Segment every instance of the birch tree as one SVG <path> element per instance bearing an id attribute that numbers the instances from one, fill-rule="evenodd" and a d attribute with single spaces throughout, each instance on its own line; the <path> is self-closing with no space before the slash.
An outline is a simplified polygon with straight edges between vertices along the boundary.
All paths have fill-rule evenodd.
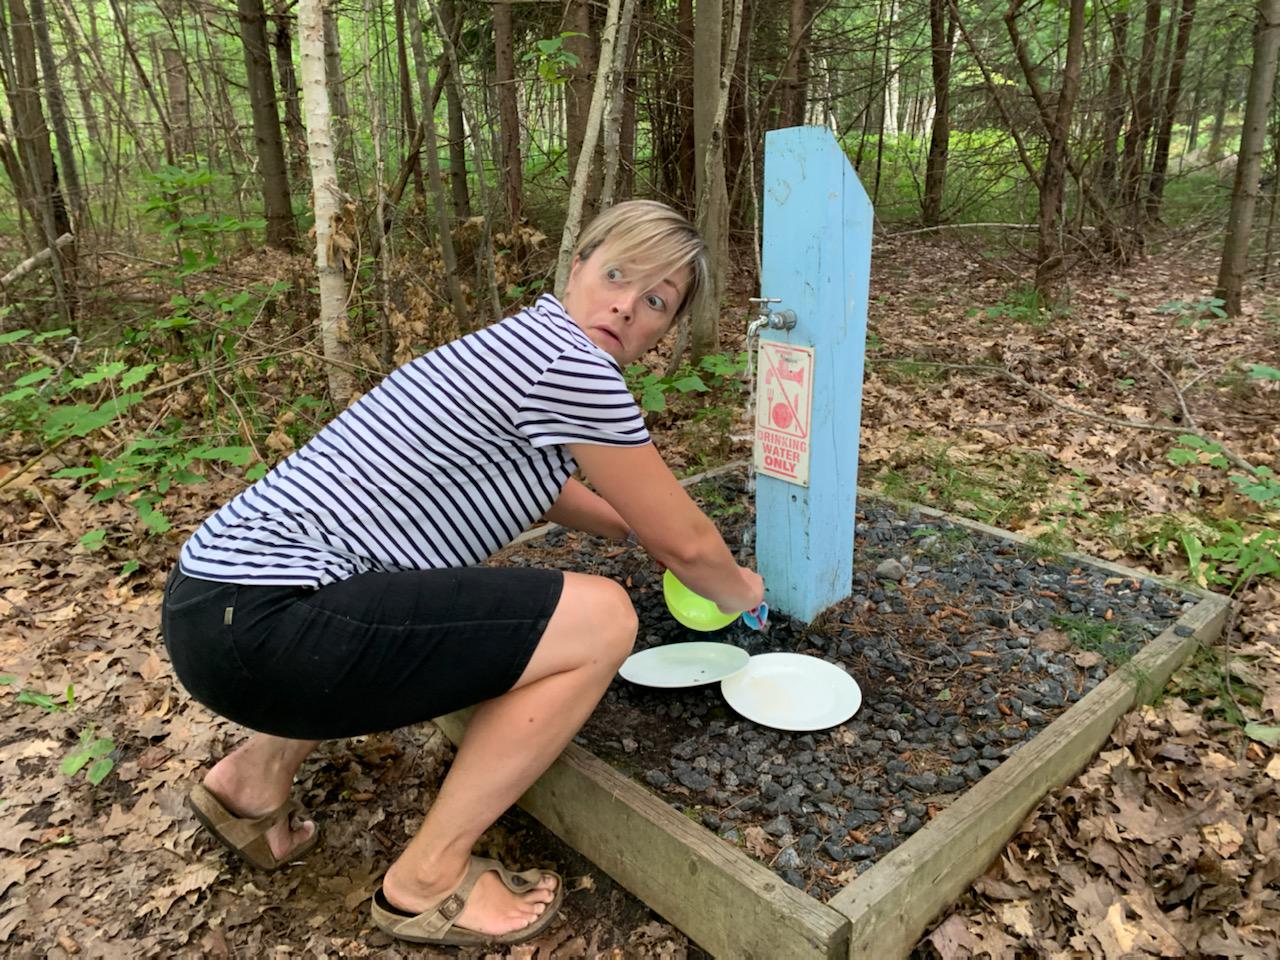
<path id="1" fill-rule="evenodd" d="M 338 410 L 346 407 L 355 390 L 347 362 L 346 333 L 346 287 L 341 235 L 338 226 L 345 198 L 338 185 L 328 87 L 326 81 L 325 31 L 325 0 L 300 0 L 298 7 L 298 27 L 303 107 L 307 133 L 315 219 L 316 255 L 320 301 L 319 326 L 324 356 L 329 361 L 328 380 L 331 399 Z"/>
<path id="2" fill-rule="evenodd" d="M 603 76 L 598 76 L 592 95 L 583 139 L 574 172 L 564 228 L 559 249 L 555 283 L 556 296 L 562 296 L 571 265 L 573 252 L 580 230 L 589 177 L 603 114 L 607 82 Z M 621 0 L 609 0 L 599 58 L 599 63 L 611 63 L 618 30 Z"/>

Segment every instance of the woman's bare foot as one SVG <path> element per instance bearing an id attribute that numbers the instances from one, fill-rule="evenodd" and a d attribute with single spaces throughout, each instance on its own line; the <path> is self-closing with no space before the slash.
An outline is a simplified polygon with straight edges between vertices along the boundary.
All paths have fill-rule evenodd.
<path id="1" fill-rule="evenodd" d="M 462 911 L 455 920 L 456 925 L 470 931 L 493 936 L 502 936 L 519 930 L 533 922 L 544 913 L 556 894 L 556 876 L 546 873 L 528 892 L 517 894 L 507 888 L 495 871 L 490 871 L 479 877 Z M 444 883 L 416 882 L 406 877 L 393 865 L 384 877 L 382 887 L 384 897 L 393 906 L 406 913 L 416 915 L 437 906 L 463 879 L 468 864 L 464 862 L 462 868 L 453 879 Z"/>
<path id="2" fill-rule="evenodd" d="M 259 817 L 278 809 L 289 797 L 296 768 L 314 745 L 300 741 L 288 741 L 257 735 L 217 762 L 202 782 L 232 814 L 247 818 Z M 266 838 L 273 856 L 278 860 L 286 860 L 289 852 L 297 849 L 311 838 L 317 829 L 314 821 L 307 820 L 295 825 L 285 818 L 267 830 Z"/>

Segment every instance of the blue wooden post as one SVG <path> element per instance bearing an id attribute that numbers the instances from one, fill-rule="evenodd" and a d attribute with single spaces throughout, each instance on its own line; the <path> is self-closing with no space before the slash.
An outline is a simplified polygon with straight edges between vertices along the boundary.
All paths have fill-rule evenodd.
<path id="1" fill-rule="evenodd" d="M 799 127 L 768 131 L 765 143 L 762 296 L 782 299 L 776 308 L 793 310 L 798 321 L 792 330 L 764 329 L 761 342 L 813 347 L 812 406 L 807 430 L 810 462 L 807 486 L 761 474 L 756 487 L 756 555 L 770 607 L 807 622 L 851 593 L 855 504 L 873 213 L 870 201 L 839 144 L 826 127 Z M 757 389 L 757 406 L 767 402 Z M 791 420 L 785 409 L 781 420 Z"/>

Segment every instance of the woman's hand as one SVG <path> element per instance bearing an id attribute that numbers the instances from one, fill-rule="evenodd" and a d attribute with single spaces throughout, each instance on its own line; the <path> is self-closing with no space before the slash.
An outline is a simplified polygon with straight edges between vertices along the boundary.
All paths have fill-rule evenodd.
<path id="1" fill-rule="evenodd" d="M 717 608 L 724 613 L 736 613 L 757 608 L 764 599 L 764 581 L 758 573 L 746 567 L 738 566 L 738 570 L 745 600 L 740 606 L 736 604 L 730 608 L 718 603 Z"/>

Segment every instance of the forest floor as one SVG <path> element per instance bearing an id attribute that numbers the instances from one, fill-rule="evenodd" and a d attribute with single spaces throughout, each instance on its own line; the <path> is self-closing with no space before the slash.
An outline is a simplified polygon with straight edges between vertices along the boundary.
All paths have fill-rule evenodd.
<path id="1" fill-rule="evenodd" d="M 431 726 L 323 746 L 303 768 L 297 793 L 323 821 L 323 843 L 303 865 L 259 875 L 233 861 L 203 835 L 183 804 L 188 785 L 241 734 L 194 703 L 173 682 L 158 632 L 159 589 L 184 535 L 243 484 L 237 477 L 176 489 L 164 503 L 175 529 L 95 552 L 76 545 L 83 533 L 108 525 L 137 526 L 125 504 L 95 502 L 72 481 L 48 478 L 76 455 L 66 448 L 0 493 L 0 673 L 0 951 L 22 957 L 397 957 L 459 954 L 395 944 L 371 928 L 367 903 L 379 875 L 418 823 L 451 752 Z M 956 236 L 880 239 L 875 250 L 861 441 L 861 483 L 1040 539 L 1048 550 L 1069 548 L 1168 575 L 1189 577 L 1185 544 L 1211 543 L 1234 523 L 1247 533 L 1260 530 L 1258 512 L 1215 464 L 1174 465 L 1167 456 L 1183 429 L 1214 436 L 1233 454 L 1274 468 L 1280 455 L 1280 382 L 1249 375 L 1248 363 L 1280 367 L 1280 311 L 1258 298 L 1244 316 L 1225 323 L 1204 308 L 1215 265 L 1190 249 L 1152 256 L 1125 272 L 1075 273 L 1069 309 L 1047 318 L 1029 307 L 1011 270 L 1012 259 Z M 1236 585 L 1237 604 L 1221 642 L 1196 654 L 1157 703 L 1128 715 L 1097 759 L 1070 785 L 1045 797 L 998 860 L 916 948 L 919 957 L 1275 957 L 1280 950 L 1280 780 L 1280 581 L 1271 576 Z M 570 881 L 563 922 L 529 945 L 471 956 L 527 958 L 700 956 L 698 948 L 518 811 L 487 833 L 481 845 L 511 862 L 555 864 Z M 746 443 L 711 435 L 715 417 L 692 426 L 682 399 L 654 423 L 654 435 L 672 466 L 686 472 L 747 454 Z M 98 786 L 60 770 L 69 752 L 110 737 L 114 768 Z M 0 479 L 27 457 L 0 444 Z M 1207 556 L 1200 573 L 1234 575 L 1228 558 Z M 726 342 L 741 341 L 745 311 L 726 318 Z M 134 573 L 119 572 L 125 556 L 141 564 Z"/>

